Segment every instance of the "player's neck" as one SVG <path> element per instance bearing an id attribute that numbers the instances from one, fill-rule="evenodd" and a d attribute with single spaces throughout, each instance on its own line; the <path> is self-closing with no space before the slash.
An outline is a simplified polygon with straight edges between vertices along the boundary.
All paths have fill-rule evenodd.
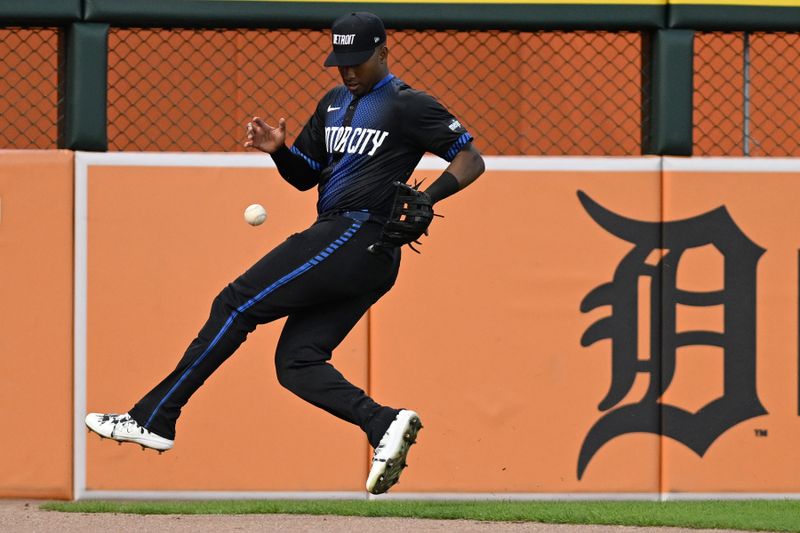
<path id="1" fill-rule="evenodd" d="M 371 86 L 362 94 L 355 96 L 358 97 L 365 96 L 376 89 L 381 87 L 387 83 L 393 76 L 392 76 L 387 68 L 382 70 L 381 74 Z"/>

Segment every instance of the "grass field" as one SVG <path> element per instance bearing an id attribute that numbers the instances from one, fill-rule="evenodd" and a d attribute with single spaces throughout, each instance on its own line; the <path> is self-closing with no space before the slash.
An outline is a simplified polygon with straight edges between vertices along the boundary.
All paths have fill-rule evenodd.
<path id="1" fill-rule="evenodd" d="M 53 502 L 42 504 L 41 509 L 66 512 L 158 514 L 295 514 L 429 518 L 434 519 L 461 519 L 487 521 L 525 521 L 566 524 L 585 524 L 734 529 L 766 531 L 800 532 L 800 500 L 779 500 L 655 502 L 519 502 L 475 501 L 465 502 L 405 501 L 254 501 L 231 500 L 227 501 L 190 501 L 126 502 L 106 501 Z"/>

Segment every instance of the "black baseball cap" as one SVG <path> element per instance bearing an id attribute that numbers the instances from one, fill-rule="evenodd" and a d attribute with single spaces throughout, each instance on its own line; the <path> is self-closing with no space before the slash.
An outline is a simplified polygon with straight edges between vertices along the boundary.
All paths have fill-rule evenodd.
<path id="1" fill-rule="evenodd" d="M 386 42 L 386 33 L 383 23 L 380 18 L 369 12 L 352 12 L 336 19 L 332 25 L 332 36 L 333 50 L 324 62 L 325 67 L 336 66 L 355 66 L 363 63 L 370 58 L 376 48 Z"/>

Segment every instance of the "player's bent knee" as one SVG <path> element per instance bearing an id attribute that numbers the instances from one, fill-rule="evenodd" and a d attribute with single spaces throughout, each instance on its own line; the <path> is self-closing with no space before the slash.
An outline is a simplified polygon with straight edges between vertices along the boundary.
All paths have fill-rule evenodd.
<path id="1" fill-rule="evenodd" d="M 276 366 L 276 373 L 278 381 L 281 386 L 298 395 L 302 396 L 303 383 L 304 381 L 302 369 L 291 364 L 281 365 L 280 364 Z"/>
<path id="2" fill-rule="evenodd" d="M 317 350 L 310 347 L 298 347 L 290 348 L 280 346 L 276 353 L 275 363 L 277 379 L 282 386 L 298 395 L 302 396 L 302 392 L 314 379 L 314 374 L 322 369 L 319 365 L 325 365 L 330 356 L 321 355 Z"/>
<path id="3" fill-rule="evenodd" d="M 230 284 L 221 290 L 213 300 L 211 306 L 212 314 L 216 313 L 228 316 L 236 310 L 237 306 L 235 292 Z"/>

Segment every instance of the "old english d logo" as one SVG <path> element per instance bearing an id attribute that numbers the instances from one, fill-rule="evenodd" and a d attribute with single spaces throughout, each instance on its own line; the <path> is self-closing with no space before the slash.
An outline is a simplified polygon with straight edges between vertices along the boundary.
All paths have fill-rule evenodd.
<path id="1" fill-rule="evenodd" d="M 607 396 L 599 403 L 599 410 L 607 412 L 590 428 L 579 453 L 577 474 L 580 479 L 593 456 L 602 446 L 617 436 L 637 432 L 661 434 L 681 442 L 701 456 L 722 433 L 741 422 L 766 413 L 756 393 L 755 338 L 756 269 L 759 258 L 766 251 L 753 243 L 737 226 L 724 206 L 690 219 L 661 223 L 634 220 L 612 213 L 579 190 L 578 195 L 584 208 L 593 220 L 611 234 L 632 244 L 633 248 L 620 260 L 611 282 L 598 286 L 586 295 L 581 304 L 581 312 L 587 312 L 602 306 L 610 306 L 610 315 L 597 321 L 586 330 L 581 340 L 584 347 L 603 339 L 611 339 L 612 379 Z M 693 413 L 679 407 L 659 402 L 675 374 L 677 348 L 691 345 L 708 345 L 722 348 L 724 356 L 723 394 Z M 681 291 L 676 284 L 678 265 L 686 249 L 712 245 L 724 260 L 724 289 L 710 292 Z M 724 331 L 676 331 L 676 309 L 679 304 L 685 306 L 724 306 Z M 650 354 L 638 354 L 638 281 L 643 276 L 650 277 Z M 637 403 L 619 404 L 631 389 L 638 373 L 649 374 L 649 385 L 643 398 Z M 647 264 L 647 258 L 656 250 L 663 253 L 656 265 Z"/>

